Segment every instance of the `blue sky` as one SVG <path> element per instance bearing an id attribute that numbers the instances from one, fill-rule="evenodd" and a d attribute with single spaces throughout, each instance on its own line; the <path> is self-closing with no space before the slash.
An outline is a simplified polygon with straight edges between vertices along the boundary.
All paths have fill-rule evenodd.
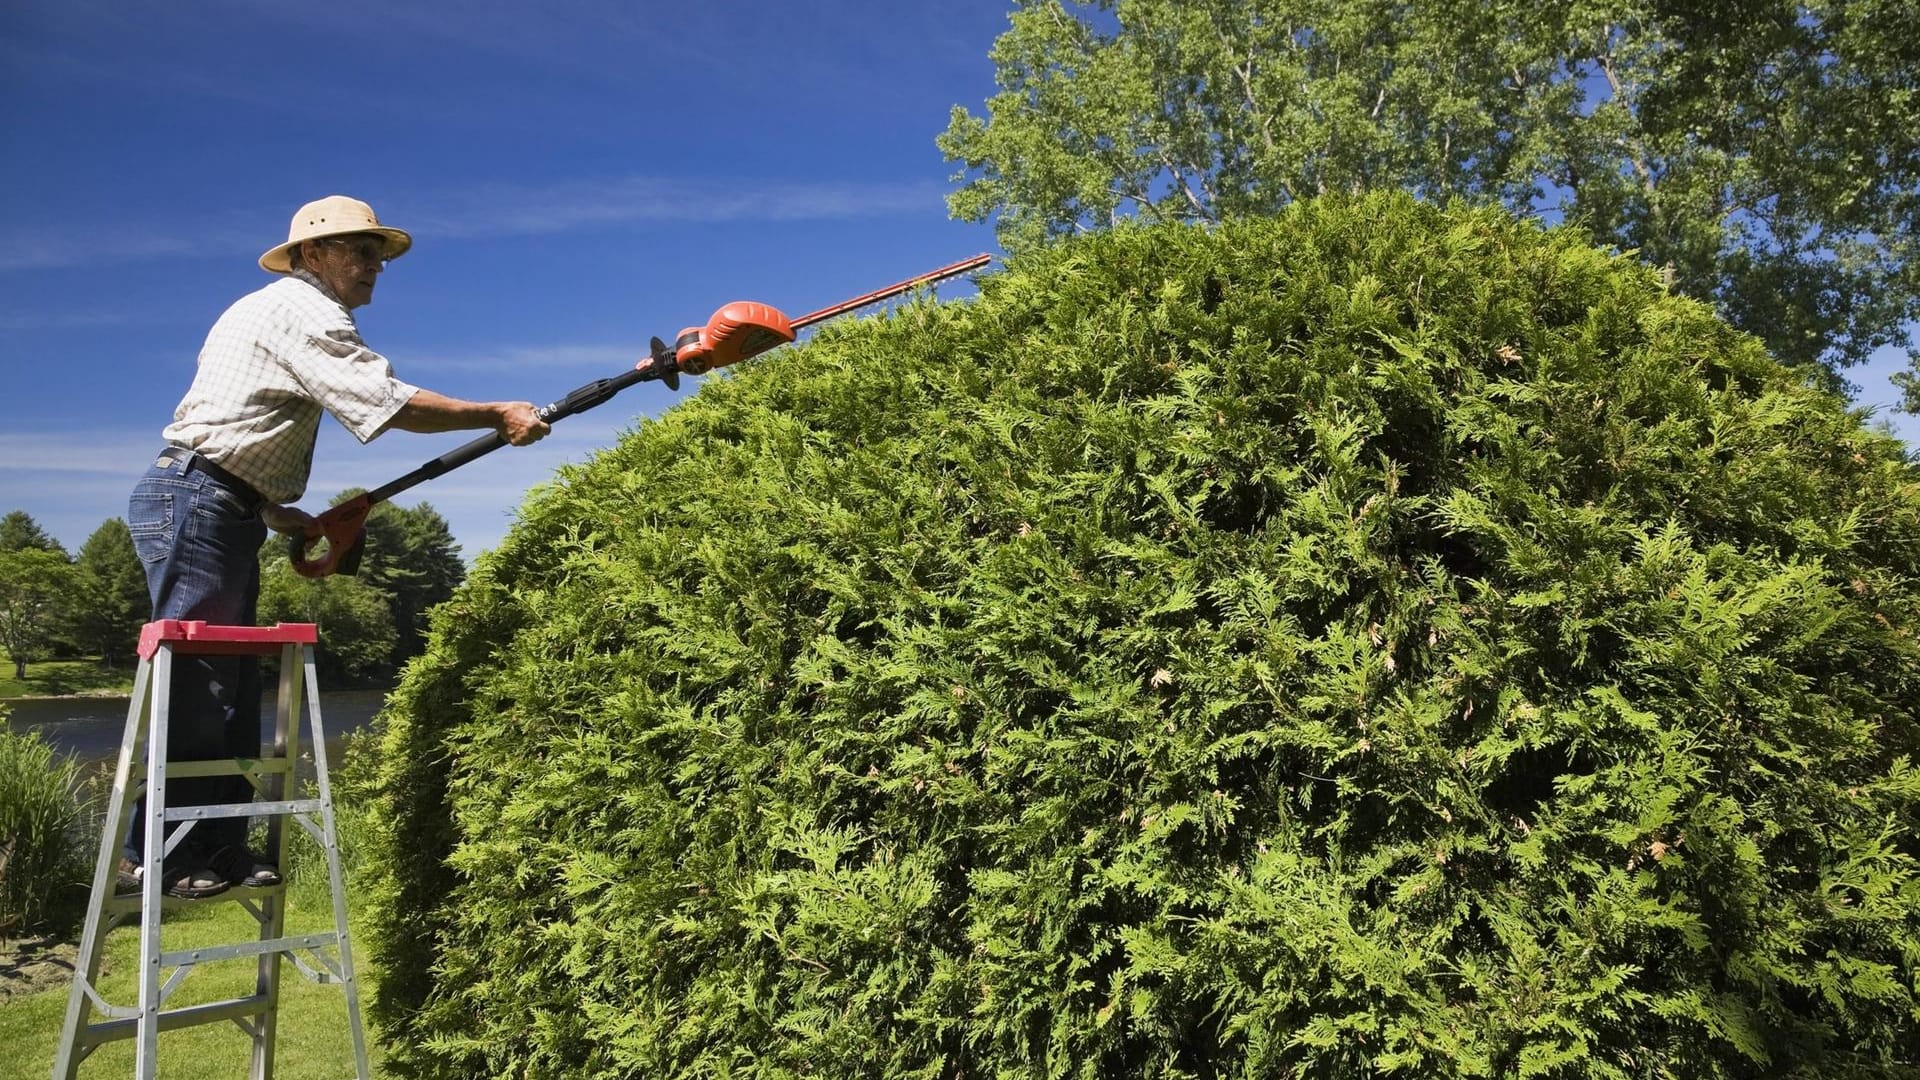
<path id="1" fill-rule="evenodd" d="M 933 144 L 956 103 L 978 110 L 994 87 L 988 48 L 1007 23 L 1002 4 L 822 3 L 429 2 L 349 0 L 314 5 L 228 0 L 162 5 L 76 0 L 18 0 L 0 7 L 0 335 L 7 390 L 0 398 L 0 511 L 23 508 L 72 550 L 124 504 L 191 376 L 204 333 L 228 303 L 270 280 L 253 259 L 283 238 L 297 205 L 329 193 L 356 195 L 416 241 L 382 278 L 373 303 L 355 312 L 364 336 L 410 382 L 459 397 L 549 401 L 584 382 L 628 369 L 653 334 L 668 337 L 732 299 L 758 299 L 797 315 L 996 246 L 990 227 L 949 221 L 943 202 L 953 170 Z M 499 541 L 528 488 L 671 405 L 677 396 L 651 383 L 559 425 L 536 447 L 505 450 L 399 496 L 439 508 L 470 558 Z M 326 420 L 305 505 L 315 510 L 342 487 L 378 485 L 475 436 L 387 433 L 364 447 Z"/>
<path id="2" fill-rule="evenodd" d="M 852 0 L 812 3 L 473 2 L 210 0 L 172 6 L 84 0 L 14 0 L 0 8 L 0 363 L 0 510 L 24 509 L 71 549 L 116 515 L 189 381 L 204 332 L 231 301 L 270 280 L 253 259 L 283 238 L 295 206 L 328 193 L 354 194 L 415 237 L 415 248 L 384 274 L 373 304 L 356 312 L 365 338 L 410 382 L 465 398 L 551 401 L 582 382 L 624 371 L 653 334 L 669 337 L 731 299 L 760 299 L 796 315 L 980 251 L 998 252 L 989 227 L 949 221 L 944 204 L 954 170 L 933 145 L 956 104 L 980 113 L 995 84 L 987 54 L 1012 5 L 992 0 L 931 4 Z M 563 424 L 534 448 L 504 450 L 400 496 L 439 508 L 469 558 L 499 542 L 527 489 L 671 405 L 676 395 L 650 383 Z M 473 436 L 390 433 L 363 447 L 325 421 L 306 507 L 347 486 L 377 486 Z M 1891 350 L 1851 375 L 1867 404 L 1897 400 L 1885 378 L 1905 365 Z M 1909 442 L 1920 446 L 1920 419 L 1887 413 Z"/>

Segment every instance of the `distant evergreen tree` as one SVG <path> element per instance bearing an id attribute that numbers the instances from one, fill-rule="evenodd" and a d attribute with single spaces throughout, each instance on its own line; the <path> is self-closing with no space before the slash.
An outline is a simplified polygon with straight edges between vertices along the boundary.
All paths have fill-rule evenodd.
<path id="1" fill-rule="evenodd" d="M 63 546 L 46 532 L 32 516 L 21 510 L 14 510 L 0 516 L 0 553 L 32 549 L 57 552 L 64 558 L 67 554 Z"/>
<path id="2" fill-rule="evenodd" d="M 390 665 L 396 671 L 425 647 L 428 610 L 451 597 L 465 575 L 465 565 L 447 522 L 430 504 L 423 502 L 409 508 L 385 502 L 375 507 L 367 521 L 368 543 L 358 577 L 387 595 L 396 635 Z"/>
<path id="3" fill-rule="evenodd" d="M 1501 214 L 1381 197 L 1296 203 L 1272 218 L 1106 231 L 1018 256 L 971 300 L 839 324 L 724 377 L 531 498 L 508 536 L 446 605 L 383 718 L 370 904 L 388 1068 L 417 1077 L 1714 1077 L 1914 1077 L 1920 1061 L 1920 468 L 1834 394 L 1664 285 L 1659 271 Z"/>
<path id="4" fill-rule="evenodd" d="M 140 629 L 149 618 L 151 607 L 145 573 L 124 520 L 110 517 L 84 542 L 75 561 L 77 589 L 69 632 L 83 652 L 99 654 L 106 666 L 134 658 Z"/>

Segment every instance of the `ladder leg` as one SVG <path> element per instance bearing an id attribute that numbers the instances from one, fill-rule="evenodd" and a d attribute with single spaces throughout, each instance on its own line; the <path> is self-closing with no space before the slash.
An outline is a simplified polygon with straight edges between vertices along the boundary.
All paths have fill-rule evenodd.
<path id="1" fill-rule="evenodd" d="M 267 777 L 264 794 L 268 801 L 291 799 L 295 788 L 293 773 L 298 755 L 299 681 L 296 646 L 288 645 L 281 648 L 279 677 L 276 693 L 273 756 L 286 762 L 287 771 Z M 257 962 L 256 995 L 263 1000 L 265 1010 L 254 1030 L 250 1080 L 272 1080 L 275 1061 L 278 1001 L 283 957 L 282 952 L 262 953 Z M 260 915 L 262 940 L 279 939 L 285 935 L 285 890 L 263 900 Z M 265 858 L 281 872 L 283 882 L 287 880 L 289 867 L 284 852 L 285 816 L 276 814 L 268 817 Z"/>
<path id="2" fill-rule="evenodd" d="M 327 761 L 327 750 L 321 714 L 313 647 L 307 645 L 304 649 L 304 671 L 324 841 L 343 988 L 347 1002 L 350 1031 L 354 1049 L 358 1080 L 371 1080 L 355 970 L 350 943 L 344 883 Z"/>
<path id="3" fill-rule="evenodd" d="M 137 668 L 112 788 L 102 826 L 102 837 L 74 976 L 53 1071 L 53 1080 L 72 1080 L 85 1053 L 79 1045 L 81 1028 L 89 1021 L 90 1007 L 85 988 L 97 983 L 108 923 L 104 905 L 114 890 L 118 864 L 132 802 L 132 763 L 143 756 L 146 730 L 145 718 L 151 666 L 144 657 Z"/>
<path id="4" fill-rule="evenodd" d="M 254 628 L 162 621 L 147 625 L 103 828 L 81 946 L 54 1064 L 53 1080 L 75 1080 L 79 1065 L 98 1044 L 121 1039 L 135 1040 L 135 1080 L 151 1080 L 157 1073 L 159 1031 L 228 1020 L 250 1033 L 254 1080 L 271 1080 L 276 1058 L 277 1012 L 283 956 L 299 964 L 296 950 L 312 950 L 335 974 L 346 995 L 358 1078 L 371 1078 L 348 927 L 344 877 L 328 772 L 311 625 L 295 625 L 267 638 Z M 262 929 L 257 941 L 165 952 L 162 947 L 166 860 L 198 824 L 267 816 L 266 859 L 285 867 L 288 814 L 319 841 L 325 853 L 335 932 L 286 937 L 287 901 L 284 882 L 257 896 L 236 895 L 254 914 Z M 233 644 L 247 646 L 264 640 L 280 645 L 282 659 L 274 743 L 277 760 L 247 759 L 167 762 L 174 664 L 183 655 L 233 655 Z M 256 993 L 248 997 L 167 1010 L 164 1003 L 184 976 L 202 962 L 256 957 Z M 138 1003 L 131 1007 L 106 1003 L 97 986 L 104 940 L 113 924 L 136 915 L 139 928 Z M 168 809 L 169 779 L 229 776 L 247 776 L 267 799 L 264 805 L 248 801 Z M 143 876 L 137 897 L 116 896 L 115 865 L 128 845 L 127 828 L 143 788 L 146 805 L 140 815 L 144 836 L 135 853 Z M 310 709 L 318 797 L 296 798 L 302 702 Z M 213 646 L 174 645 L 204 636 Z M 334 960 L 319 953 L 330 944 L 338 951 Z"/>
<path id="5" fill-rule="evenodd" d="M 153 666 L 154 692 L 146 754 L 146 825 L 144 835 L 142 898 L 139 922 L 140 942 L 136 1080 L 150 1080 L 157 1075 L 157 1044 L 161 1006 L 161 938 L 163 861 L 167 842 L 165 815 L 167 780 L 166 758 L 173 670 L 173 648 L 163 643 L 156 651 Z"/>

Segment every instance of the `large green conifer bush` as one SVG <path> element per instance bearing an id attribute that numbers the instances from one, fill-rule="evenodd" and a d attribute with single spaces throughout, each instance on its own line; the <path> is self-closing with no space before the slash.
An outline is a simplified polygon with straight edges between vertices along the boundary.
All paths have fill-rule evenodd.
<path id="1" fill-rule="evenodd" d="M 848 323 L 724 378 L 531 499 L 519 524 L 446 608 L 386 719 L 377 940 L 385 966 L 378 1002 L 398 1067 L 419 1075 L 548 1077 L 1911 1076 L 1920 1065 L 1920 770 L 1920 471 L 1884 436 L 1629 260 L 1505 217 L 1377 197 L 1218 228 L 1125 229 L 1038 252 L 983 280 L 979 297 Z"/>

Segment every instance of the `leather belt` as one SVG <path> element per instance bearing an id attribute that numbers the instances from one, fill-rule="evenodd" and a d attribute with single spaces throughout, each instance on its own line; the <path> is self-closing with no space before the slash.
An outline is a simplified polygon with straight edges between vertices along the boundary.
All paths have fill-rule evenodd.
<path id="1" fill-rule="evenodd" d="M 252 486 L 197 452 L 180 447 L 168 447 L 159 455 L 159 459 L 180 464 L 183 473 L 198 471 L 208 476 L 225 488 L 250 500 L 256 509 L 267 502 Z"/>

